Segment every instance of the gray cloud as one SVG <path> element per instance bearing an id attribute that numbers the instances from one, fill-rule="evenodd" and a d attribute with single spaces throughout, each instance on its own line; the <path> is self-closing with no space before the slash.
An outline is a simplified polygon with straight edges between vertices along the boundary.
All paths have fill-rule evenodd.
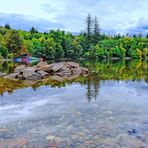
<path id="1" fill-rule="evenodd" d="M 138 1 L 132 0 L 123 0 L 125 1 L 117 0 L 69 0 L 65 0 L 64 2 L 60 0 L 55 0 L 57 1 L 50 0 L 50 3 L 46 3 L 46 6 L 43 7 L 43 11 L 47 13 L 51 10 L 53 10 L 49 13 L 53 13 L 54 16 L 55 14 L 55 21 L 64 24 L 66 29 L 72 31 L 77 31 L 84 30 L 85 25 L 85 19 L 89 12 L 90 13 L 94 16 L 97 16 L 100 22 L 101 28 L 102 28 L 102 32 L 111 33 L 121 33 L 123 34 L 129 32 L 127 31 L 131 31 L 133 28 L 133 32 L 137 26 L 138 28 L 138 22 L 141 17 L 143 17 L 148 20 L 148 16 L 144 14 L 148 14 L 148 8 L 147 10 L 148 1 L 146 0 L 140 1 L 142 0 L 136 0 Z M 55 2 L 55 6 L 51 4 Z M 53 8 L 51 9 L 46 9 L 48 8 Z M 141 31 L 145 31 L 143 30 L 141 29 Z M 58 6 L 59 4 L 59 7 L 55 7 Z"/>
<path id="2" fill-rule="evenodd" d="M 128 32 L 132 34 L 132 33 L 139 34 L 137 33 L 147 34 L 148 32 L 148 20 L 147 20 L 144 18 L 139 18 L 137 21 L 136 25 L 134 26 L 136 27 L 132 27 L 128 29 Z"/>
<path id="3" fill-rule="evenodd" d="M 112 0 L 63 0 L 65 1 L 57 0 L 43 0 L 38 9 L 43 13 L 41 14 L 45 14 L 44 18 L 48 17 L 45 21 L 45 19 L 38 18 L 32 19 L 32 17 L 28 16 L 20 16 L 20 18 L 17 14 L 16 16 L 12 15 L 13 14 L 6 16 L 6 15 L 2 17 L 0 15 L 1 22 L 5 21 L 3 22 L 9 21 L 13 26 L 22 27 L 22 29 L 27 28 L 30 26 L 34 25 L 35 26 L 41 30 L 45 30 L 53 28 L 64 28 L 64 29 L 69 31 L 76 32 L 84 31 L 85 27 L 85 23 L 86 17 L 89 13 L 91 13 L 93 17 L 97 16 L 103 33 L 108 33 L 113 34 L 117 33 L 126 34 L 127 32 L 132 33 L 136 33 L 141 31 L 142 33 L 146 33 L 147 31 L 148 21 L 147 23 L 148 17 L 148 10 L 147 8 L 148 4 L 148 0 Z"/>
<path id="4" fill-rule="evenodd" d="M 10 24 L 11 27 L 15 29 L 20 29 L 27 30 L 27 31 L 33 26 L 40 31 L 47 31 L 51 29 L 55 29 L 59 28 L 64 29 L 64 25 L 58 23 L 54 23 L 50 21 L 40 18 L 24 15 L 16 14 L 10 14 L 0 13 L 0 25 L 3 26 L 6 24 Z"/>

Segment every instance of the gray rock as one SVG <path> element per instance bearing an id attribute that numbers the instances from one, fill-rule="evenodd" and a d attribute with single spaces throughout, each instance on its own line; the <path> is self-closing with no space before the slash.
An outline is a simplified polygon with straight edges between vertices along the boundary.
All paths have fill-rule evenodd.
<path id="1" fill-rule="evenodd" d="M 80 67 L 72 69 L 73 74 L 80 75 L 82 72 L 81 68 Z"/>
<path id="2" fill-rule="evenodd" d="M 41 75 L 37 73 L 33 73 L 33 74 L 26 77 L 23 77 L 23 79 L 28 80 L 32 80 L 33 81 L 42 79 L 42 76 Z"/>
<path id="3" fill-rule="evenodd" d="M 40 67 L 48 65 L 47 62 L 38 62 L 38 65 L 37 63 L 36 67 Z"/>
<path id="4" fill-rule="evenodd" d="M 49 66 L 52 66 L 50 67 L 50 71 L 57 72 L 59 71 L 64 67 L 65 63 L 63 62 L 59 63 L 55 63 Z"/>
<path id="5" fill-rule="evenodd" d="M 5 79 L 9 79 L 14 80 L 18 78 L 18 73 L 13 73 L 11 74 L 10 74 L 6 76 L 4 76 Z"/>
<path id="6" fill-rule="evenodd" d="M 16 73 L 21 74 L 19 73 L 27 67 L 25 65 L 21 65 L 21 66 L 16 67 L 14 71 L 14 73 Z"/>
<path id="7" fill-rule="evenodd" d="M 83 67 L 81 67 L 82 74 L 88 74 L 89 72 L 89 70 L 87 68 Z"/>
<path id="8" fill-rule="evenodd" d="M 72 72 L 71 69 L 65 66 L 59 71 L 58 75 L 64 76 L 65 75 L 71 75 Z"/>
<path id="9" fill-rule="evenodd" d="M 45 62 L 39 62 L 35 67 L 39 70 L 37 71 L 44 70 L 42 71 L 47 71 L 48 73 L 48 70 L 50 66 L 51 65 L 49 65 Z"/>
<path id="10" fill-rule="evenodd" d="M 41 79 L 41 75 L 37 73 L 36 74 L 37 68 L 33 67 L 28 67 L 30 68 L 27 68 L 22 71 L 22 75 L 23 79 L 30 80 L 34 80 Z"/>
<path id="11" fill-rule="evenodd" d="M 38 71 L 38 75 L 39 74 L 42 76 L 40 77 L 44 77 L 48 75 L 48 73 L 42 70 Z"/>
<path id="12" fill-rule="evenodd" d="M 67 62 L 67 63 L 70 67 L 77 68 L 80 66 L 78 63 L 72 62 Z"/>
<path id="13" fill-rule="evenodd" d="M 71 80 L 81 75 L 85 76 L 84 75 L 89 73 L 88 69 L 86 68 L 79 67 L 79 64 L 74 62 L 63 62 L 51 64 L 48 65 L 46 62 L 39 62 L 36 66 L 30 67 L 26 67 L 25 65 L 19 66 L 15 68 L 15 73 L 6 76 L 3 78 L 10 79 L 15 79 L 32 80 L 32 81 L 36 80 L 40 80 L 40 79 L 45 77 L 45 76 L 53 74 L 51 75 L 54 75 L 49 77 L 54 80 L 58 81 L 62 81 L 66 79 L 69 80 L 67 79 Z M 1 72 L 0 75 L 3 75 Z"/>

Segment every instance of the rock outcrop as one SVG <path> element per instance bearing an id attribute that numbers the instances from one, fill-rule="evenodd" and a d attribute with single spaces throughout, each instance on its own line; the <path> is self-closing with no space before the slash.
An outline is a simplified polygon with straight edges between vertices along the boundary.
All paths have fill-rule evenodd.
<path id="1" fill-rule="evenodd" d="M 26 80 L 30 80 L 34 81 L 42 79 L 46 77 L 50 77 L 50 78 L 58 81 L 62 81 L 66 79 L 70 79 L 70 80 L 80 76 L 81 75 L 87 75 L 89 72 L 87 68 L 79 67 L 81 66 L 77 63 L 73 62 L 62 62 L 58 63 L 48 64 L 45 62 L 39 62 L 36 66 L 30 67 L 24 66 L 26 65 L 19 66 L 15 68 L 14 73 L 13 73 L 9 75 L 4 76 L 5 79 Z"/>

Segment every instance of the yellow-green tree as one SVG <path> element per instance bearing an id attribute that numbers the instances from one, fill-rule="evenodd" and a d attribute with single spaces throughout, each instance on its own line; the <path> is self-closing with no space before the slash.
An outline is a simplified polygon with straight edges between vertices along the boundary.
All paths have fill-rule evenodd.
<path id="1" fill-rule="evenodd" d="M 13 53 L 14 57 L 20 55 L 22 49 L 24 44 L 23 43 L 23 39 L 22 38 L 17 31 L 13 30 L 9 32 L 8 32 L 5 37 L 5 43 L 7 48 L 10 53 Z"/>

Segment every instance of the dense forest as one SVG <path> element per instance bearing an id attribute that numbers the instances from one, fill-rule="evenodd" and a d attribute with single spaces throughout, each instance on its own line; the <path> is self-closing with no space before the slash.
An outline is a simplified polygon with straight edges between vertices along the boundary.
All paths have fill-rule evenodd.
<path id="1" fill-rule="evenodd" d="M 78 34 L 75 34 L 68 32 L 57 30 L 51 30 L 48 32 L 40 32 L 33 27 L 29 31 L 17 30 L 12 29 L 10 25 L 6 24 L 6 25 L 0 28 L 0 58 L 11 58 L 19 56 L 21 54 L 26 53 L 31 56 L 40 57 L 46 57 L 47 59 L 64 58 L 70 58 L 75 59 L 80 58 L 99 59 L 116 57 L 117 58 L 123 58 L 127 57 L 135 59 L 143 59 L 148 57 L 148 35 L 143 36 L 141 33 L 132 35 L 127 34 L 125 35 L 108 35 L 100 33 L 100 26 L 97 17 L 93 18 L 89 14 L 86 20 L 86 26 L 85 31 Z"/>

